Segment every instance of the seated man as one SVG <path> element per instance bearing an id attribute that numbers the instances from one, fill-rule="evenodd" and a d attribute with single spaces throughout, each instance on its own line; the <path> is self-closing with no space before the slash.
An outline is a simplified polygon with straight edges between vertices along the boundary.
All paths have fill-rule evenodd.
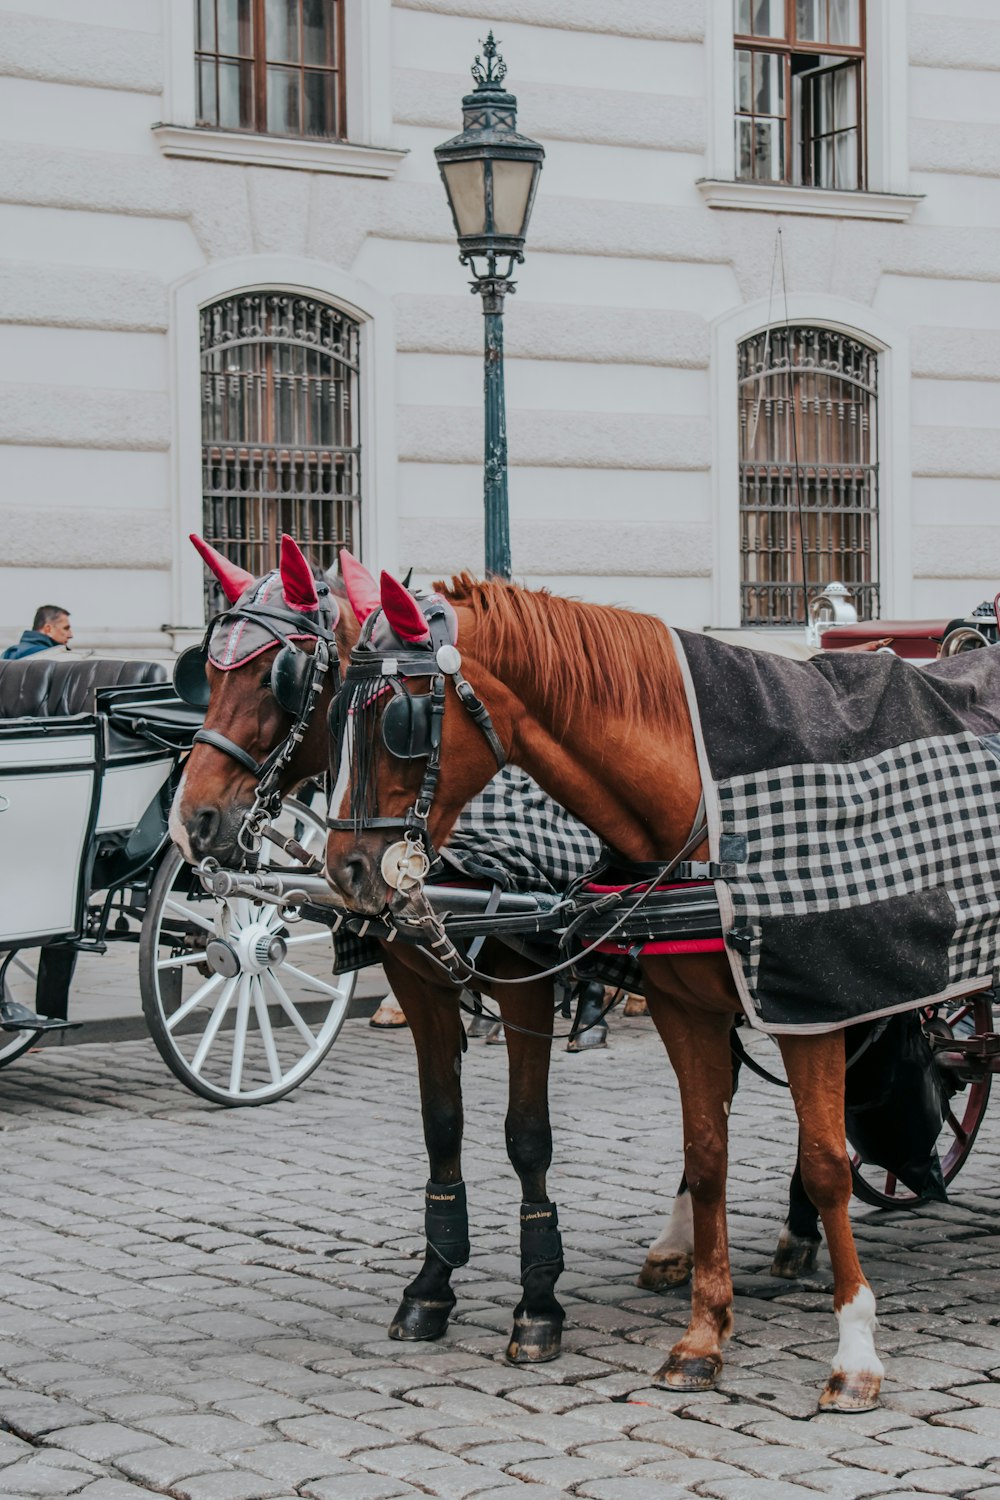
<path id="1" fill-rule="evenodd" d="M 2 654 L 2 660 L 18 660 L 55 647 L 66 647 L 73 635 L 68 612 L 62 606 L 44 605 L 36 611 L 31 629 L 23 632 L 17 644 L 6 649 Z"/>

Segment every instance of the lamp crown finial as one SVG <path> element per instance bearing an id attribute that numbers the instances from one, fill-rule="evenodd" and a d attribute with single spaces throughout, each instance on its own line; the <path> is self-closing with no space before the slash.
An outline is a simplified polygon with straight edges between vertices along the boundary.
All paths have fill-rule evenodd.
<path id="1" fill-rule="evenodd" d="M 477 86 L 481 88 L 502 84 L 507 72 L 507 66 L 497 49 L 497 45 L 491 29 L 484 44 L 480 42 L 482 53 L 476 55 L 471 71 Z"/>

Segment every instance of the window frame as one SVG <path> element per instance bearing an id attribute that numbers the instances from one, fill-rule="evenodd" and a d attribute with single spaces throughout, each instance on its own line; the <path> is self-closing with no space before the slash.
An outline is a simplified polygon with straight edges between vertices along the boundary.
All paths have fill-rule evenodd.
<path id="1" fill-rule="evenodd" d="M 706 7 L 704 48 L 708 123 L 705 174 L 696 184 L 703 201 L 713 210 L 738 210 L 894 222 L 908 222 L 924 196 L 911 191 L 909 168 L 909 66 L 907 9 L 902 5 L 879 4 L 869 8 L 866 15 L 867 89 L 867 152 L 868 186 L 865 191 L 810 188 L 788 184 L 738 179 L 735 175 L 734 89 L 734 15 L 732 3 L 714 3 Z"/>
<path id="2" fill-rule="evenodd" d="M 759 36 L 737 32 L 733 26 L 733 79 L 736 75 L 736 55 L 737 51 L 780 56 L 783 73 L 785 106 L 784 127 L 785 176 L 780 179 L 745 178 L 737 175 L 736 136 L 740 118 L 757 119 L 755 114 L 744 115 L 734 108 L 734 152 L 733 163 L 735 180 L 743 182 L 760 182 L 780 186 L 804 186 L 820 191 L 839 191 L 862 192 L 867 191 L 867 76 L 867 0 L 858 0 L 860 41 L 858 45 L 798 39 L 796 28 L 796 0 L 784 0 L 785 31 L 782 37 Z M 792 58 L 806 56 L 840 59 L 860 64 L 856 81 L 857 97 L 857 161 L 858 187 L 851 189 L 824 188 L 805 180 L 802 168 L 805 140 L 801 125 L 805 113 L 801 102 L 796 110 Z"/>
<path id="3" fill-rule="evenodd" d="M 392 179 L 408 152 L 395 146 L 391 83 L 391 0 L 342 0 L 346 41 L 345 63 L 351 86 L 346 90 L 347 140 L 267 135 L 259 132 L 219 130 L 196 125 L 195 16 L 194 0 L 162 0 L 165 65 L 162 121 L 152 126 L 153 137 L 164 156 L 384 179 Z"/>
<path id="4" fill-rule="evenodd" d="M 214 63 L 216 116 L 219 108 L 219 67 L 222 62 L 248 63 L 250 68 L 253 124 L 236 126 L 195 118 L 195 128 L 216 131 L 225 130 L 244 134 L 269 136 L 283 140 L 341 142 L 347 140 L 347 57 L 346 53 L 345 0 L 326 0 L 333 8 L 333 32 L 330 43 L 334 64 L 308 67 L 301 52 L 302 0 L 296 0 L 300 25 L 300 55 L 297 63 L 273 63 L 267 54 L 266 0 L 249 0 L 251 49 L 249 53 L 223 53 L 219 48 L 219 0 L 209 0 L 213 11 L 215 49 L 199 46 L 205 39 L 199 35 L 200 21 L 195 17 L 194 62 L 196 77 L 196 101 L 199 93 L 198 77 L 202 63 Z M 316 135 L 300 130 L 296 132 L 273 132 L 268 130 L 268 87 L 269 73 L 272 66 L 279 66 L 298 75 L 300 123 L 303 115 L 304 79 L 306 71 L 335 75 L 335 130 L 333 134 Z M 200 16 L 201 6 L 192 0 Z"/>
<path id="5" fill-rule="evenodd" d="M 878 353 L 881 522 L 881 605 L 884 618 L 907 618 L 912 615 L 913 577 L 912 571 L 911 496 L 912 484 L 910 394 L 910 344 L 908 328 L 876 310 L 832 294 L 788 292 L 786 317 L 790 323 L 825 328 L 858 338 Z M 764 298 L 733 309 L 713 323 L 710 373 L 712 404 L 713 601 L 709 628 L 740 630 L 739 434 L 736 407 L 739 344 L 774 321 L 774 307 Z M 795 626 L 786 632 L 799 640 L 803 632 Z"/>
<path id="6" fill-rule="evenodd" d="M 879 427 L 878 350 L 871 342 L 825 325 L 781 320 L 737 342 L 737 421 L 739 430 L 740 604 L 741 628 L 802 629 L 808 624 L 809 595 L 836 581 L 850 589 L 863 619 L 880 617 L 882 548 Z M 850 408 L 832 427 L 830 421 L 835 406 Z M 835 365 L 829 355 L 831 342 L 839 347 L 840 362 Z M 824 381 L 839 388 L 822 393 Z M 824 557 L 831 576 L 823 576 Z"/>

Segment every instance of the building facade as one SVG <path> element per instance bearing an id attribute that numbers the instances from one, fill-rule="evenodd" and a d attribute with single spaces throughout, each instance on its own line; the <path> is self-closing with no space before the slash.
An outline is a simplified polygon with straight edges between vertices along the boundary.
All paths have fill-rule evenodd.
<path id="1" fill-rule="evenodd" d="M 519 127 L 545 145 L 546 160 L 506 333 L 514 575 L 530 584 L 650 610 L 683 627 L 798 626 L 806 588 L 842 578 L 869 613 L 895 617 L 962 614 L 1000 587 L 1000 87 L 1000 16 L 991 0 L 491 0 L 243 0 L 0 0 L 0 503 L 4 507 L 0 635 L 13 640 L 40 602 L 63 603 L 84 643 L 162 652 L 188 640 L 205 618 L 205 582 L 187 533 L 200 530 L 250 569 L 269 565 L 283 527 L 326 563 L 345 539 L 370 563 L 427 578 L 482 565 L 482 316 L 461 265 L 432 147 L 457 131 L 472 58 L 493 25 L 519 102 Z"/>

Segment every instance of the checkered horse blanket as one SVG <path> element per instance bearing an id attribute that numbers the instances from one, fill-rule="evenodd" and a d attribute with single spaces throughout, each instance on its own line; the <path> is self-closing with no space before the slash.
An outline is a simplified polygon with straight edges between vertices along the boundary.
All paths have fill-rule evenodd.
<path id="1" fill-rule="evenodd" d="M 888 654 L 829 653 L 802 663 L 723 644 L 703 635 L 673 632 L 687 687 L 707 805 L 712 859 L 723 868 L 716 884 L 732 972 L 750 1023 L 770 1032 L 822 1031 L 971 992 L 995 981 L 1000 961 L 1000 646 L 972 651 L 919 668 Z"/>

